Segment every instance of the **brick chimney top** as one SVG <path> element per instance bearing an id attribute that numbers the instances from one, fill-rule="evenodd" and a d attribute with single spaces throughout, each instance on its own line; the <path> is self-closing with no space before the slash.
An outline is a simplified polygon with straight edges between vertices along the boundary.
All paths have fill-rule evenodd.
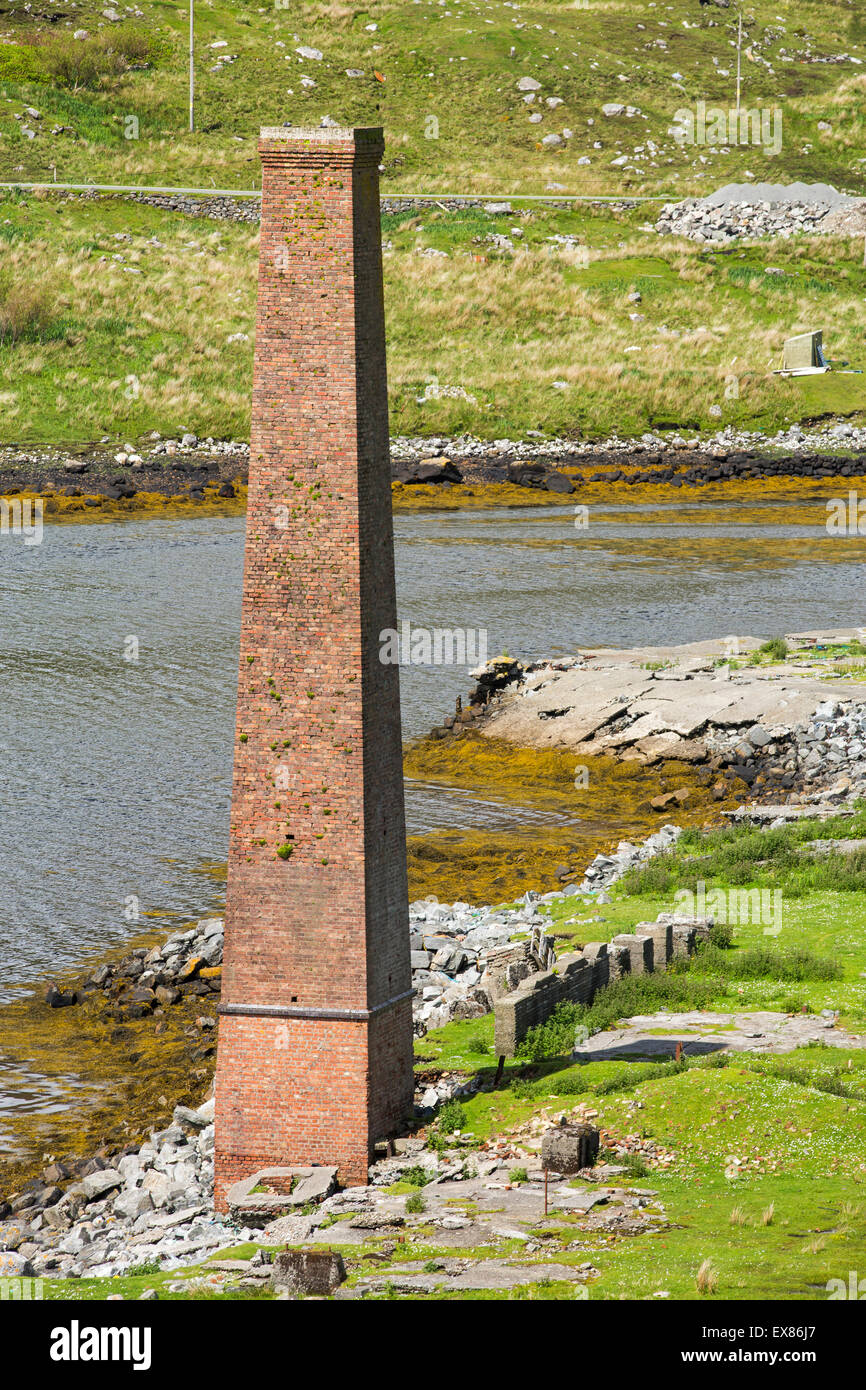
<path id="1" fill-rule="evenodd" d="M 261 128 L 258 151 L 264 165 L 274 163 L 294 166 L 312 163 L 321 167 L 329 166 L 336 169 L 342 166 L 378 165 L 384 153 L 384 137 L 382 128 L 362 128 L 273 126 Z"/>
<path id="2" fill-rule="evenodd" d="M 374 145 L 383 143 L 383 131 L 381 127 L 343 128 L 334 126 L 305 128 L 290 126 L 271 126 L 260 128 L 260 140 L 265 141 L 284 141 L 293 143 L 309 143 L 322 144 L 351 142 L 360 146 Z"/>

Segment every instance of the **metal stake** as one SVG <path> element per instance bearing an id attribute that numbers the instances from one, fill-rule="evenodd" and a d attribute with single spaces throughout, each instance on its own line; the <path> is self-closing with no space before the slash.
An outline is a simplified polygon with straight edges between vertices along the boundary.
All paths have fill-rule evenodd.
<path id="1" fill-rule="evenodd" d="M 194 133 L 194 0 L 190 0 L 189 15 L 189 133 Z"/>

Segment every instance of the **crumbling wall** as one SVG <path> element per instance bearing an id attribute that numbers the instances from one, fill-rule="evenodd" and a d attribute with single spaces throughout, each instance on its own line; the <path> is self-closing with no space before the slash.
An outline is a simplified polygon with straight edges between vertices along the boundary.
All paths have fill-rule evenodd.
<path id="1" fill-rule="evenodd" d="M 494 1045 L 498 1056 L 512 1057 L 530 1029 L 545 1022 L 560 1004 L 565 1002 L 588 1005 L 599 990 L 629 974 L 644 974 L 666 969 L 671 960 L 686 958 L 694 952 L 697 942 L 708 938 L 712 919 L 683 918 L 662 913 L 655 923 L 639 923 L 633 933 L 619 935 L 610 942 L 590 942 L 580 951 L 560 957 L 552 969 L 537 972 L 522 980 L 516 989 L 494 998 Z"/>

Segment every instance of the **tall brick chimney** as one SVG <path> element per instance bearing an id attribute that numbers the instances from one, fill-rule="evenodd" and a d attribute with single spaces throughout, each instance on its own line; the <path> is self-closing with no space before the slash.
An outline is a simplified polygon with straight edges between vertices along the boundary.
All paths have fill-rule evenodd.
<path id="1" fill-rule="evenodd" d="M 263 187 L 248 505 L 222 995 L 216 1082 L 216 1204 L 224 1208 L 227 1186 L 267 1165 L 336 1164 L 344 1183 L 365 1183 L 371 1145 L 397 1131 L 412 1107 L 412 1019 L 398 669 L 379 661 L 379 632 L 396 626 L 378 173 L 384 146 L 381 130 L 269 128 L 260 133 Z"/>

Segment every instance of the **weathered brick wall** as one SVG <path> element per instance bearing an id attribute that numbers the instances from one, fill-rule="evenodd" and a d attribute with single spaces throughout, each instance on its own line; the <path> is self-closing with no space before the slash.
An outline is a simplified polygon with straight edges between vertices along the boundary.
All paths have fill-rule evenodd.
<path id="1" fill-rule="evenodd" d="M 396 625 L 378 185 L 380 130 L 262 131 L 263 199 L 237 722 L 227 890 L 225 955 L 216 1087 L 216 1201 L 221 1206 L 227 1185 L 266 1164 L 336 1163 L 344 1181 L 364 1182 L 370 1144 L 396 1130 L 412 1106 L 411 988 L 398 670 L 379 661 L 379 631 Z"/>

